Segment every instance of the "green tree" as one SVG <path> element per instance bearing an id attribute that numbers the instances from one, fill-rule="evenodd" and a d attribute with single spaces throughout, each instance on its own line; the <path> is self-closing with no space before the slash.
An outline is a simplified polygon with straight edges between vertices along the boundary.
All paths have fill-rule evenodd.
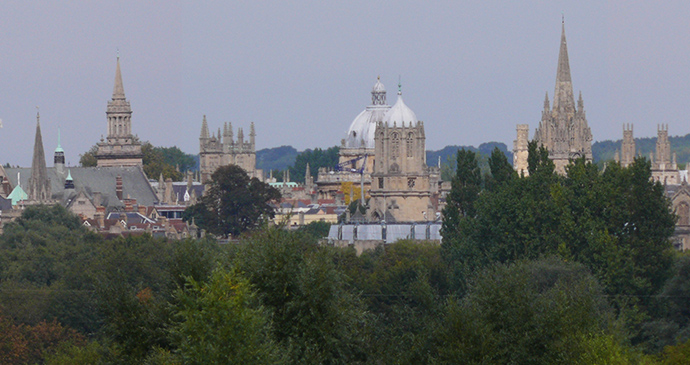
<path id="1" fill-rule="evenodd" d="M 273 208 L 268 204 L 281 198 L 278 190 L 255 178 L 250 179 L 246 172 L 240 167 L 235 165 L 226 165 L 218 168 L 212 175 L 206 191 L 200 202 L 188 208 L 185 212 L 185 219 L 190 222 L 193 218 L 199 227 L 215 235 L 224 236 L 230 235 L 237 236 L 245 231 L 259 227 L 264 222 L 274 216 Z"/>
<path id="2" fill-rule="evenodd" d="M 443 219 L 441 232 L 446 246 L 452 242 L 457 242 L 460 238 L 462 234 L 461 227 L 461 221 L 466 217 L 472 217 L 476 214 L 474 205 L 481 189 L 481 173 L 477 164 L 475 152 L 463 149 L 457 152 L 456 174 L 451 183 L 451 190 L 448 194 L 446 200 L 446 206 L 443 211 Z"/>
<path id="3" fill-rule="evenodd" d="M 500 363 L 533 364 L 573 363 L 579 360 L 585 346 L 582 339 L 589 335 L 616 335 L 612 323 L 613 313 L 608 305 L 596 280 L 583 265 L 568 263 L 554 258 L 537 261 L 523 261 L 510 265 L 493 265 L 477 275 L 470 285 L 467 295 L 460 301 L 449 300 L 445 320 L 437 335 L 439 361 L 446 363 Z"/>
<path id="4" fill-rule="evenodd" d="M 209 282 L 201 283 L 189 277 L 184 290 L 178 290 L 177 299 L 180 303 L 179 316 L 181 320 L 174 330 L 178 342 L 179 353 L 183 363 L 208 364 L 218 363 L 239 364 L 274 364 L 282 362 L 283 351 L 271 338 L 269 314 L 260 304 L 248 281 L 241 277 L 235 270 L 225 271 L 217 269 L 212 274 Z"/>
<path id="5" fill-rule="evenodd" d="M 488 190 L 492 190 L 499 186 L 518 176 L 516 172 L 508 161 L 504 153 L 503 154 L 497 146 L 493 151 L 488 161 L 490 173 L 485 180 L 486 187 Z"/>
<path id="6" fill-rule="evenodd" d="M 324 150 L 320 148 L 316 148 L 313 150 L 307 150 L 298 154 L 295 160 L 294 165 L 289 168 L 290 174 L 290 180 L 303 183 L 305 180 L 306 165 L 309 163 L 311 174 L 315 181 L 318 174 L 318 169 L 322 167 L 332 168 L 339 162 L 339 147 L 335 146 Z M 274 176 L 279 177 L 278 174 L 274 174 Z"/>
<path id="7" fill-rule="evenodd" d="M 79 162 L 82 167 L 93 167 L 97 166 L 97 160 L 96 156 L 98 151 L 98 146 L 94 144 L 88 151 L 83 154 L 79 154 L 80 158 Z"/>
<path id="8" fill-rule="evenodd" d="M 336 266 L 337 249 L 320 245 L 311 237 L 300 232 L 293 232 L 275 228 L 269 228 L 253 236 L 237 245 L 230 264 L 244 274 L 255 289 L 263 306 L 272 312 L 272 332 L 275 339 L 283 346 L 289 349 L 289 360 L 294 363 L 350 363 L 362 361 L 364 357 L 363 331 L 365 312 L 361 302 L 348 288 L 346 275 Z"/>

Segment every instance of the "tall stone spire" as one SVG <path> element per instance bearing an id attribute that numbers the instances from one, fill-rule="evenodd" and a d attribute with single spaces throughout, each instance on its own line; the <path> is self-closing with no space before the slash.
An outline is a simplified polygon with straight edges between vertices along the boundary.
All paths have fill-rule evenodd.
<path id="1" fill-rule="evenodd" d="M 112 99 L 115 100 L 124 100 L 125 98 L 123 83 L 121 73 L 121 71 L 119 59 L 119 55 L 118 54 L 117 61 L 115 79 Z"/>
<path id="2" fill-rule="evenodd" d="M 581 94 L 578 99 L 577 108 L 575 102 L 569 62 L 564 23 L 563 21 L 558 61 L 555 91 L 551 108 L 549 109 L 548 94 L 545 99 L 541 120 L 533 138 L 548 149 L 550 159 L 554 161 L 556 172 L 564 174 L 565 168 L 570 160 L 583 157 L 591 162 L 592 156 L 591 147 L 592 135 L 586 119 L 583 100 Z M 523 131 L 519 127 L 518 134 Z"/>
<path id="3" fill-rule="evenodd" d="M 108 126 L 107 140 L 98 144 L 99 148 L 97 155 L 98 167 L 109 166 L 131 166 L 142 165 L 142 161 L 141 144 L 132 132 L 131 118 L 132 112 L 130 104 L 125 97 L 122 79 L 120 64 L 118 55 L 116 63 L 116 69 L 112 100 L 108 102 L 106 113 Z"/>
<path id="4" fill-rule="evenodd" d="M 554 97 L 553 109 L 558 110 L 561 108 L 565 108 L 568 113 L 574 110 L 574 96 L 569 61 L 566 38 L 565 33 L 564 22 L 562 22 L 562 30 L 559 54 L 557 70 L 557 74 Z"/>
<path id="5" fill-rule="evenodd" d="M 45 202 L 50 199 L 51 195 L 50 182 L 47 176 L 47 170 L 40 126 L 40 115 L 37 111 L 37 121 L 33 157 L 31 169 L 31 175 L 28 182 L 28 200 L 36 202 Z"/>

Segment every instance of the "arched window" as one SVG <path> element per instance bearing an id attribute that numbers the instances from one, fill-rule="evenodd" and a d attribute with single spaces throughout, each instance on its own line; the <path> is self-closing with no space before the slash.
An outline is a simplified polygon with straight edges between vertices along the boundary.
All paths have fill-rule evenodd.
<path id="1" fill-rule="evenodd" d="M 678 221 L 678 225 L 690 225 L 690 204 L 689 206 L 687 202 L 682 202 L 678 205 L 677 214 L 679 218 Z"/>
<path id="2" fill-rule="evenodd" d="M 400 145 L 400 139 L 399 134 L 394 132 L 391 136 L 391 156 L 396 159 L 399 155 Z"/>
<path id="3" fill-rule="evenodd" d="M 410 132 L 407 137 L 406 149 L 407 151 L 407 157 L 413 157 L 414 153 L 414 134 Z"/>

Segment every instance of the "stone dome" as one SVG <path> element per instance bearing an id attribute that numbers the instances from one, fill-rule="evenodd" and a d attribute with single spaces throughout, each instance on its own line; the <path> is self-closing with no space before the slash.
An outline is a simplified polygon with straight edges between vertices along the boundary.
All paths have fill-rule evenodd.
<path id="1" fill-rule="evenodd" d="M 394 105 L 390 109 L 386 114 L 383 120 L 391 126 L 395 125 L 399 126 L 406 125 L 416 125 L 418 122 L 416 115 L 404 102 L 400 92 L 398 95 L 398 99 Z"/>
<path id="2" fill-rule="evenodd" d="M 375 146 L 374 138 L 377 123 L 383 121 L 386 113 L 391 107 L 385 103 L 386 90 L 384 86 L 378 78 L 372 90 L 372 105 L 367 106 L 365 110 L 360 113 L 351 123 L 345 143 L 345 148 L 364 148 L 373 149 Z"/>

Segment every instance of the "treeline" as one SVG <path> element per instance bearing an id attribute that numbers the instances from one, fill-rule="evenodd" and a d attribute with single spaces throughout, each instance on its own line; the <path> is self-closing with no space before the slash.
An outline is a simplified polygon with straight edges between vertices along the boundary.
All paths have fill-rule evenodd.
<path id="1" fill-rule="evenodd" d="M 660 184 L 651 182 L 649 162 L 642 158 L 626 169 L 611 163 L 604 172 L 580 159 L 568 167 L 566 176 L 557 175 L 546 151 L 530 143 L 529 178 L 516 175 L 502 152 L 495 150 L 487 161 L 491 171 L 482 175 L 473 152 L 460 150 L 443 223 L 443 244 L 402 241 L 356 255 L 354 249 L 318 244 L 325 227 L 308 227 L 298 232 L 266 227 L 249 230 L 235 243 L 220 245 L 211 240 L 173 241 L 142 236 L 108 241 L 82 227 L 78 219 L 60 207 L 27 207 L 20 219 L 6 226 L 0 244 L 0 363 L 136 363 L 159 364 L 213 363 L 460 363 L 687 364 L 690 354 L 690 256 L 673 251 L 670 240 L 675 220 Z"/>
<path id="2" fill-rule="evenodd" d="M 622 140 L 610 141 L 612 140 L 606 140 L 593 143 L 592 146 L 593 160 L 596 162 L 603 162 L 613 160 L 616 149 L 620 152 Z M 690 134 L 683 136 L 669 136 L 669 140 L 671 147 L 671 152 L 677 154 L 677 163 L 683 167 L 690 161 Z M 642 138 L 635 138 L 636 150 L 643 156 L 649 158 L 651 152 L 656 153 L 656 137 L 646 137 Z"/>

